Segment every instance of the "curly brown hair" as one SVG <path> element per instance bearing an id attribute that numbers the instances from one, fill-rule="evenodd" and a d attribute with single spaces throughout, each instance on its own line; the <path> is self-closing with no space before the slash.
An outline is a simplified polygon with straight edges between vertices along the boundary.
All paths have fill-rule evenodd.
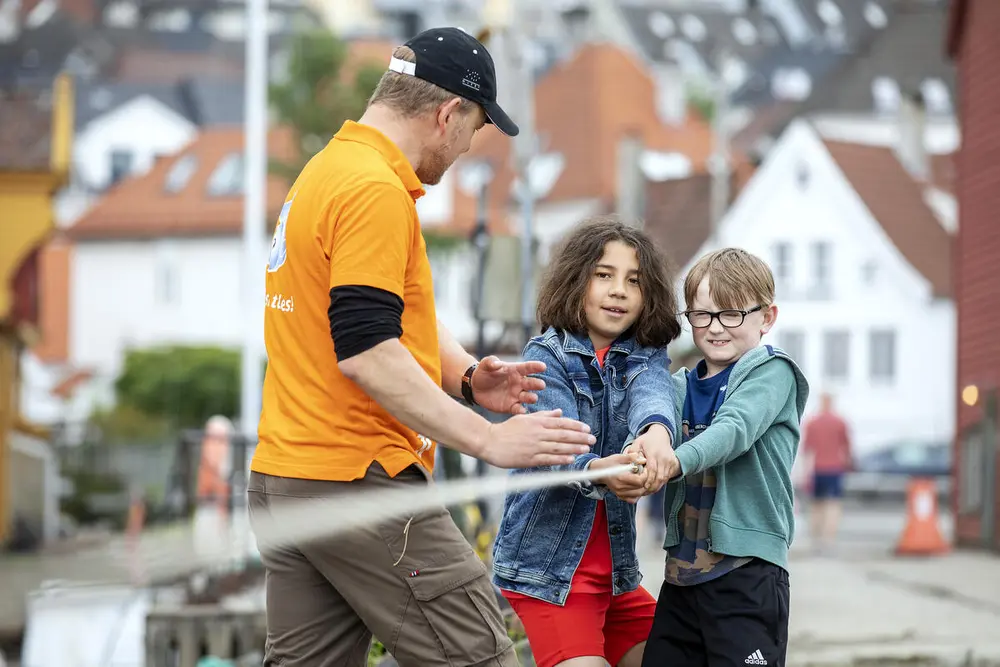
<path id="1" fill-rule="evenodd" d="M 644 305 L 631 330 L 640 346 L 665 346 L 681 334 L 672 267 L 655 242 L 641 230 L 628 225 L 617 215 L 588 218 L 569 234 L 553 255 L 539 289 L 537 305 L 537 317 L 543 332 L 550 327 L 581 333 L 587 332 L 584 305 L 589 283 L 608 243 L 618 241 L 635 249 L 638 257 L 640 288 Z"/>

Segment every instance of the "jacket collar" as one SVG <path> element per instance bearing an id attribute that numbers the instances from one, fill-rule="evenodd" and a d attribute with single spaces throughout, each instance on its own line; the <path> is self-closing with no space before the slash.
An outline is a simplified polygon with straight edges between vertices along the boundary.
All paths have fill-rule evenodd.
<path id="1" fill-rule="evenodd" d="M 796 378 L 797 406 L 800 418 L 804 413 L 809 393 L 809 386 L 808 381 L 795 361 L 780 348 L 769 344 L 762 344 L 742 356 L 733 367 L 728 383 L 727 396 L 729 396 L 750 373 L 754 369 L 766 363 L 776 360 L 782 360 L 790 365 Z"/>
<path id="2" fill-rule="evenodd" d="M 592 342 L 588 336 L 575 334 L 565 330 L 560 330 L 558 334 L 560 342 L 564 350 L 590 357 L 596 357 L 595 349 Z M 627 356 L 633 352 L 636 348 L 635 339 L 625 333 L 623 336 L 615 340 L 611 345 L 609 349 L 609 354 L 613 352 L 621 353 Z"/>

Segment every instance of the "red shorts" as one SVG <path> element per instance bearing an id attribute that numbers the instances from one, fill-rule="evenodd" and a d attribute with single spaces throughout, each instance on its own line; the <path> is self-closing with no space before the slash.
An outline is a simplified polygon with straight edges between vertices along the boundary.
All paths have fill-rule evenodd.
<path id="1" fill-rule="evenodd" d="M 648 639 L 657 602 L 652 595 L 640 586 L 637 590 L 617 596 L 606 593 L 582 593 L 571 591 L 564 607 L 522 595 L 502 591 L 524 626 L 533 656 L 537 667 L 552 667 L 563 661 L 582 656 L 602 656 L 613 666 L 617 665 L 629 650 Z"/>

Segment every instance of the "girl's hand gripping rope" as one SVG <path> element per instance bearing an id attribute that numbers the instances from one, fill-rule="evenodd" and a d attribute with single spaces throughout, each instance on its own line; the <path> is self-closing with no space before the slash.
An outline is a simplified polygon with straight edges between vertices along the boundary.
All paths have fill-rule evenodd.
<path id="1" fill-rule="evenodd" d="M 631 468 L 612 476 L 602 478 L 601 482 L 619 498 L 634 505 L 646 492 L 646 486 L 648 474 L 645 468 L 646 460 L 644 455 L 639 452 L 628 452 L 630 453 L 617 454 L 594 460 L 589 466 L 589 470 L 597 470 L 631 464 Z"/>

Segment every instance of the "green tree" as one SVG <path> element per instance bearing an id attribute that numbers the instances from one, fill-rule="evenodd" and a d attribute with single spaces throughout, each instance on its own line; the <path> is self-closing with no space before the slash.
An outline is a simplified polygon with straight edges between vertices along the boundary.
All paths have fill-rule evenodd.
<path id="1" fill-rule="evenodd" d="M 155 444 L 171 437 L 174 433 L 173 420 L 160 415 L 150 415 L 130 405 L 117 405 L 113 407 L 97 407 L 90 416 L 89 424 L 92 429 L 91 434 L 97 437 L 97 441 L 107 444 L 117 445 Z"/>
<path id="2" fill-rule="evenodd" d="M 714 122 L 716 110 L 716 103 L 711 91 L 704 87 L 692 86 L 687 91 L 687 100 L 688 104 L 705 122 L 710 123 Z"/>
<path id="3" fill-rule="evenodd" d="M 121 417 L 140 413 L 156 420 L 164 420 L 174 428 L 201 428 L 209 417 L 219 414 L 232 418 L 238 414 L 240 397 L 240 351 L 215 347 L 168 346 L 128 351 L 125 357 L 123 368 L 115 383 L 117 404 L 115 410 Z"/>
<path id="4" fill-rule="evenodd" d="M 270 101 L 278 123 L 292 128 L 296 136 L 298 155 L 290 162 L 272 161 L 271 170 L 293 180 L 308 160 L 329 141 L 346 120 L 357 120 L 363 112 L 367 102 L 384 70 L 384 64 L 364 63 L 349 77 L 345 68 L 348 62 L 349 48 L 345 42 L 327 30 L 316 29 L 299 33 L 292 44 L 287 74 L 282 81 L 270 86 Z"/>

